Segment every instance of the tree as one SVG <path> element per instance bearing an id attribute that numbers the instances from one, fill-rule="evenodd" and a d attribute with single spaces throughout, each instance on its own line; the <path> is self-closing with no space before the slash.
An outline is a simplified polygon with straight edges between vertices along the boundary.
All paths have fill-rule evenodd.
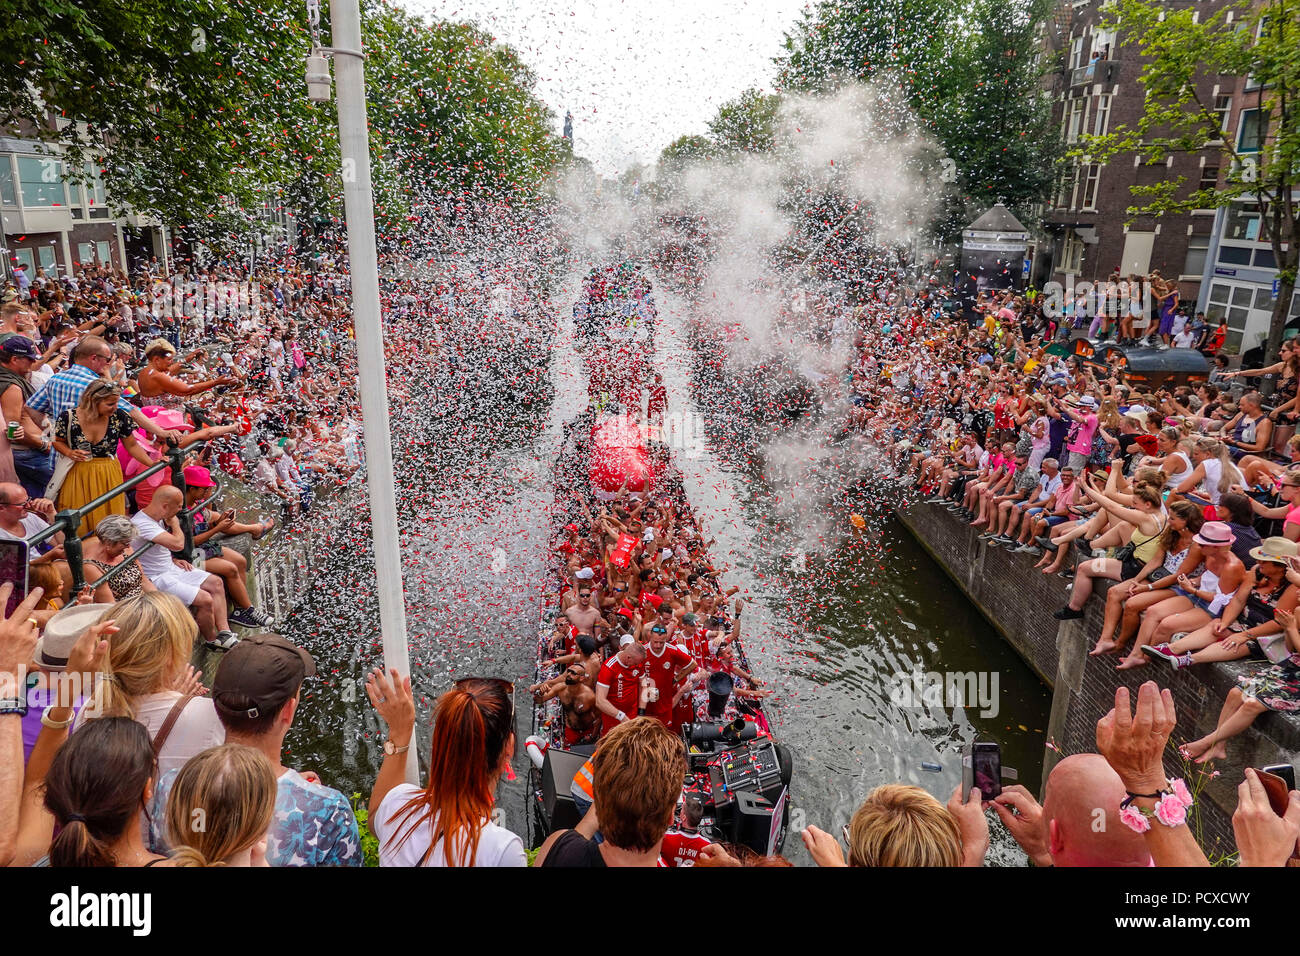
<path id="1" fill-rule="evenodd" d="M 1147 94 L 1143 113 L 1133 126 L 1120 125 L 1106 135 L 1084 137 L 1074 155 L 1095 163 L 1136 154 L 1151 163 L 1174 153 L 1218 152 L 1220 175 L 1214 186 L 1188 188 L 1183 176 L 1131 188 L 1136 203 L 1128 211 L 1133 215 L 1227 207 L 1243 201 L 1258 205 L 1261 236 L 1270 243 L 1278 269 L 1279 291 L 1270 324 L 1266 353 L 1274 358 L 1279 352 L 1300 259 L 1300 208 L 1295 193 L 1300 186 L 1300 4 L 1297 0 L 1261 0 L 1251 8 L 1236 3 L 1213 12 L 1200 7 L 1171 8 L 1157 0 L 1120 0 L 1110 8 L 1107 27 L 1122 30 L 1121 43 L 1136 46 L 1144 57 L 1140 80 Z M 1250 77 L 1258 86 L 1259 126 L 1249 140 L 1223 135 L 1223 115 L 1215 111 L 1211 90 L 1224 77 Z"/>
<path id="2" fill-rule="evenodd" d="M 1023 222 L 1032 223 L 1031 210 L 1048 196 L 1060 150 L 1060 138 L 1052 120 L 1051 103 L 1043 87 L 1038 31 L 1055 0 L 975 0 L 971 13 L 979 27 L 962 42 L 953 59 L 952 79 L 959 81 L 947 94 L 946 105 L 929 120 L 946 153 L 940 169 L 940 181 L 955 184 L 958 202 L 949 205 L 949 217 L 935 230 L 946 238 L 956 238 L 970 219 L 998 201 L 1007 205 Z"/>
<path id="3" fill-rule="evenodd" d="M 961 37 L 974 21 L 964 16 L 963 4 L 952 0 L 824 0 L 807 10 L 785 39 L 786 54 L 779 60 L 781 88 L 812 92 L 829 92 L 848 80 L 869 80 L 886 74 L 904 86 L 908 98 L 922 115 L 931 115 L 935 106 L 946 99 L 953 56 Z"/>
<path id="4" fill-rule="evenodd" d="M 85 183 L 89 164 L 100 167 L 110 205 L 159 216 L 171 223 L 225 218 L 233 208 L 253 208 L 266 199 L 268 185 L 292 183 L 302 175 L 338 168 L 336 143 L 319 137 L 319 122 L 302 94 L 302 67 L 309 43 L 305 4 L 284 0 L 214 0 L 201 6 L 182 0 L 98 0 L 90 5 L 66 0 L 12 0 L 0 22 L 0 126 L 43 140 L 68 162 L 68 178 Z"/>
<path id="5" fill-rule="evenodd" d="M 0 127 L 43 142 L 68 165 L 68 178 L 85 181 L 99 168 L 111 207 L 153 215 L 208 239 L 253 227 L 251 212 L 269 201 L 325 218 L 341 211 L 341 186 L 335 105 L 307 102 L 302 74 L 312 38 L 303 0 L 149 0 L 94 0 L 11 0 L 0 28 Z M 377 0 L 362 0 L 375 201 L 384 224 L 399 228 L 413 199 L 427 200 L 432 195 L 518 200 L 534 197 L 559 154 L 548 113 L 532 92 L 534 79 L 514 52 L 474 26 L 426 21 Z M 328 24 L 322 24 L 322 41 L 329 44 Z"/>
<path id="6" fill-rule="evenodd" d="M 938 142 L 940 153 L 931 174 L 942 190 L 941 210 L 932 228 L 942 239 L 954 238 L 974 214 L 1001 200 L 1025 220 L 1032 208 L 1045 199 L 1051 185 L 1058 137 L 1051 122 L 1050 103 L 1042 89 L 1038 31 L 1055 0 L 825 0 L 806 13 L 786 39 L 786 53 L 779 61 L 781 82 L 784 89 L 824 93 L 850 82 L 872 82 L 900 87 L 907 107 Z"/>
<path id="7" fill-rule="evenodd" d="M 753 88 L 747 90 L 734 100 L 722 105 L 708 125 L 711 139 L 715 149 L 725 152 L 764 152 L 771 149 L 775 139 L 777 116 L 780 105 L 780 97 L 774 94 L 764 94 Z"/>
<path id="8" fill-rule="evenodd" d="M 430 23 L 392 7 L 383 7 L 370 43 L 375 51 L 367 77 L 373 135 L 414 194 L 484 201 L 532 199 L 561 156 L 560 138 L 551 133 L 552 115 L 532 92 L 536 79 L 512 50 L 473 25 L 437 22 Z"/>
<path id="9" fill-rule="evenodd" d="M 658 164 L 661 171 L 670 173 L 679 171 L 688 164 L 710 157 L 714 151 L 714 145 L 711 140 L 704 136 L 696 134 L 690 134 L 679 137 L 663 149 L 658 159 Z"/>

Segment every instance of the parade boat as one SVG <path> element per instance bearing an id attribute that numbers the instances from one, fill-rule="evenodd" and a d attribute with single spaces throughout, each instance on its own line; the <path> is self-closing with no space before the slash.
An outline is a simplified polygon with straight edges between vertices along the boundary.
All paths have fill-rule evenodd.
<path id="1" fill-rule="evenodd" d="M 593 401 L 588 410 L 565 425 L 557 464 L 553 547 L 537 647 L 536 684 L 558 677 L 560 670 L 553 661 L 565 638 L 553 624 L 573 581 L 572 542 L 591 533 L 591 518 L 618 494 L 642 498 L 696 535 L 690 550 L 679 546 L 677 558 L 686 560 L 721 596 L 704 626 L 704 652 L 692 655 L 701 666 L 696 686 L 681 698 L 669 726 L 683 738 L 688 764 L 678 812 L 692 795 L 704 806 L 699 833 L 716 843 L 742 846 L 762 856 L 780 852 L 788 829 L 792 763 L 789 753 L 775 738 L 761 695 L 753 693 L 752 674 L 737 624 L 705 553 L 705 537 L 684 493 L 680 471 L 652 423 L 647 423 L 638 404 L 601 408 Z M 559 697 L 535 705 L 530 743 L 531 844 L 538 847 L 551 832 L 574 827 L 581 817 L 570 788 L 597 747 L 593 738 L 580 743 Z M 710 655 L 708 636 L 714 629 L 731 637 L 730 664 L 720 664 Z M 613 561 L 623 560 L 634 569 L 643 539 L 634 538 L 614 544 Z M 643 595 L 639 607 L 625 601 L 629 617 L 638 610 L 653 617 L 655 594 Z M 579 564 L 592 567 L 597 580 L 605 562 L 588 554 Z M 611 641 L 600 653 L 617 652 Z"/>

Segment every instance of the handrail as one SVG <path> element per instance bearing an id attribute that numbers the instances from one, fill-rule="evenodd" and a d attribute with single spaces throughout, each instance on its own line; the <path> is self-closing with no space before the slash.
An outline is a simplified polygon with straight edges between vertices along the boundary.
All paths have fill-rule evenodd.
<path id="1" fill-rule="evenodd" d="M 57 513 L 48 526 L 34 533 L 26 539 L 29 549 L 60 533 L 64 534 L 65 557 L 69 565 L 72 579 L 72 594 L 77 594 L 85 586 L 82 541 L 77 532 L 85 516 L 135 487 L 164 469 L 170 469 L 171 484 L 185 494 L 189 488 L 184 478 L 184 459 L 190 452 L 202 450 L 208 442 L 200 442 L 185 449 L 171 441 L 164 458 L 78 509 L 66 509 Z M 184 546 L 180 552 L 173 552 L 184 560 L 191 561 L 194 553 L 192 511 L 182 510 L 178 515 L 184 537 Z"/>

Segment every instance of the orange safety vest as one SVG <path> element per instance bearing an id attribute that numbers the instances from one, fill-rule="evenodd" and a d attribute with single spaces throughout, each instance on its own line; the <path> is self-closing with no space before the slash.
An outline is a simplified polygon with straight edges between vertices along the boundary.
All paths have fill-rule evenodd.
<path id="1" fill-rule="evenodd" d="M 582 766 L 571 782 L 571 795 L 576 798 L 580 796 L 589 802 L 594 802 L 594 763 L 592 759 L 588 759 Z"/>

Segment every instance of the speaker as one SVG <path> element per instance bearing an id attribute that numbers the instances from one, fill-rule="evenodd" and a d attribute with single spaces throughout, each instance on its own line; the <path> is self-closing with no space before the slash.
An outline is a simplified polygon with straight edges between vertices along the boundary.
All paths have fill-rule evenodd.
<path id="1" fill-rule="evenodd" d="M 732 823 L 732 842 L 748 847 L 756 853 L 763 855 L 767 855 L 773 824 L 773 804 L 765 798 L 755 793 L 747 791 L 738 791 L 734 794 L 736 802 L 733 810 Z"/>

